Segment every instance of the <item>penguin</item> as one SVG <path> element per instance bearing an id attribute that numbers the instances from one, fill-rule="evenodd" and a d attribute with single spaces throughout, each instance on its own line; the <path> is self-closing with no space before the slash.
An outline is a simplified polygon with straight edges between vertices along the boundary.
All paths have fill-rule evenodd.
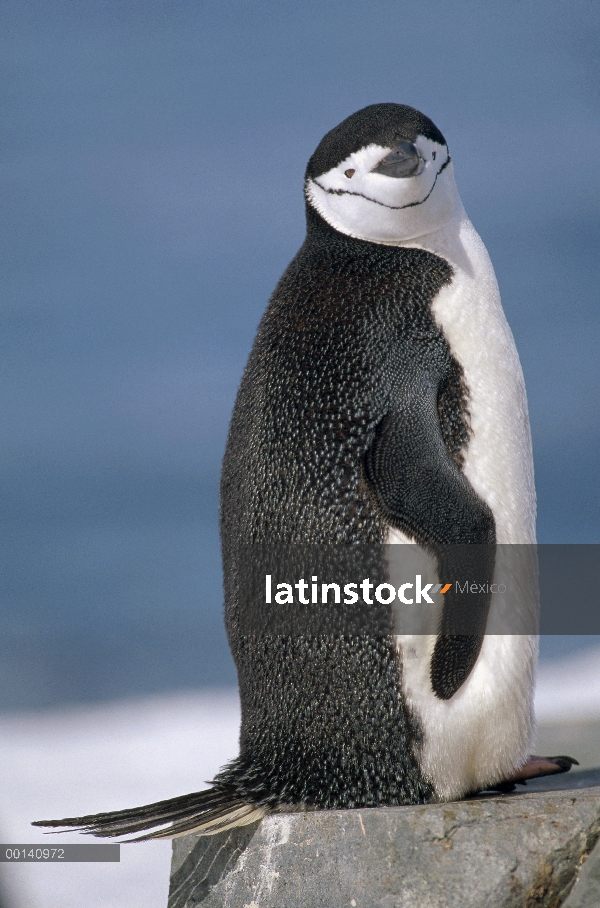
<path id="1" fill-rule="evenodd" d="M 259 821 L 267 812 L 422 804 L 454 800 L 484 789 L 508 790 L 529 778 L 568 770 L 575 761 L 567 757 L 530 757 L 537 635 L 489 633 L 490 594 L 476 596 L 473 633 L 460 633 L 452 620 L 452 591 L 444 601 L 440 626 L 430 634 L 383 633 L 253 636 L 244 632 L 245 554 L 263 546 L 413 546 L 435 561 L 441 579 L 451 548 L 492 553 L 478 562 L 483 587 L 499 574 L 499 546 L 534 547 L 536 510 L 531 439 L 523 374 L 488 253 L 465 212 L 455 185 L 452 160 L 443 134 L 427 116 L 406 105 L 383 102 L 354 113 L 325 135 L 307 164 L 304 186 L 307 229 L 305 241 L 278 283 L 262 319 L 236 399 L 222 469 L 220 515 L 227 633 L 238 673 L 242 714 L 239 756 L 219 772 L 207 790 L 134 809 L 34 823 L 38 826 L 76 828 L 100 836 L 137 835 L 137 840 L 195 833 L 210 834 Z M 535 590 L 523 589 L 526 611 L 535 612 Z"/>

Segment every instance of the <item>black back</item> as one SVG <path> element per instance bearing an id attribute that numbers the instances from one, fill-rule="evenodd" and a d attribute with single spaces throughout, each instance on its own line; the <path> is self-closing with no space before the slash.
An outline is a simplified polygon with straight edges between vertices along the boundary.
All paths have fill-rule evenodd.
<path id="1" fill-rule="evenodd" d="M 255 543 L 383 543 L 389 523 L 365 474 L 366 458 L 387 415 L 399 408 L 413 376 L 428 375 L 437 399 L 437 422 L 445 451 L 457 471 L 469 432 L 465 390 L 461 372 L 431 314 L 431 301 L 452 276 L 450 264 L 426 251 L 380 245 L 349 238 L 333 230 L 309 206 L 307 239 L 279 282 L 261 322 L 236 401 L 223 466 L 221 489 L 221 521 L 228 634 L 239 676 L 242 711 L 241 756 L 216 781 L 247 799 L 267 804 L 301 803 L 328 808 L 424 802 L 433 790 L 421 773 L 412 750 L 420 735 L 419 725 L 399 697 L 400 668 L 391 636 L 246 638 L 238 632 L 240 609 L 244 609 L 240 572 L 241 548 Z"/>

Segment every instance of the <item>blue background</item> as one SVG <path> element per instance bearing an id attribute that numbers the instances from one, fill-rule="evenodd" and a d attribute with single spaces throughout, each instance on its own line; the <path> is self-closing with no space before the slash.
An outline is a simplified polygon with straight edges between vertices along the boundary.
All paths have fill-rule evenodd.
<path id="1" fill-rule="evenodd" d="M 305 163 L 324 133 L 350 113 L 371 102 L 394 101 L 413 105 L 432 117 L 449 141 L 462 201 L 491 254 L 526 376 L 533 431 L 541 542 L 600 542 L 598 380 L 599 183 L 600 9 L 594 2 L 393 2 L 389 0 L 306 2 L 167 2 L 124 0 L 9 0 L 2 5 L 3 89 L 1 359 L 2 403 L 0 708 L 15 708 L 235 682 L 223 629 L 217 514 L 219 465 L 234 397 L 258 321 L 275 283 L 304 237 L 302 182 Z M 546 641 L 546 654 L 574 642 Z"/>

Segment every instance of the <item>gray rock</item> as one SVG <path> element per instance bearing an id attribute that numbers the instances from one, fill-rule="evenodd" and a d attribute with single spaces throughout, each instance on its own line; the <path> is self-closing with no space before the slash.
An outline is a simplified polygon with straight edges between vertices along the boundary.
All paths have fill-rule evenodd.
<path id="1" fill-rule="evenodd" d="M 522 793 L 485 796 L 459 802 L 422 806 L 270 815 L 260 823 L 210 837 L 188 836 L 174 840 L 169 908 L 321 908 L 535 908 L 587 908 L 599 906 L 600 850 L 589 855 L 600 835 L 600 770 L 539 780 Z"/>
<path id="2" fill-rule="evenodd" d="M 581 867 L 575 884 L 566 900 L 563 904 L 563 908 L 598 908 L 600 904 L 600 842 L 598 842 Z"/>

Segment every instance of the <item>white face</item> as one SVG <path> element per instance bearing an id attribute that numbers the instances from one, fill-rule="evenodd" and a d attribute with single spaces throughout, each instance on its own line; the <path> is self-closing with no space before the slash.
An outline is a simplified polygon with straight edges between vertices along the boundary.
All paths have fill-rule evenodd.
<path id="1" fill-rule="evenodd" d="M 330 225 L 340 232 L 357 238 L 385 244 L 397 245 L 438 230 L 460 213 L 462 206 L 454 183 L 453 168 L 446 146 L 419 136 L 414 143 L 403 143 L 404 147 L 412 148 L 416 169 L 412 176 L 396 176 L 385 173 L 385 166 L 374 172 L 395 150 L 377 145 L 369 145 L 352 154 L 333 169 L 307 182 L 305 189 L 309 202 Z M 387 167 L 388 172 L 393 172 L 393 167 Z"/>

